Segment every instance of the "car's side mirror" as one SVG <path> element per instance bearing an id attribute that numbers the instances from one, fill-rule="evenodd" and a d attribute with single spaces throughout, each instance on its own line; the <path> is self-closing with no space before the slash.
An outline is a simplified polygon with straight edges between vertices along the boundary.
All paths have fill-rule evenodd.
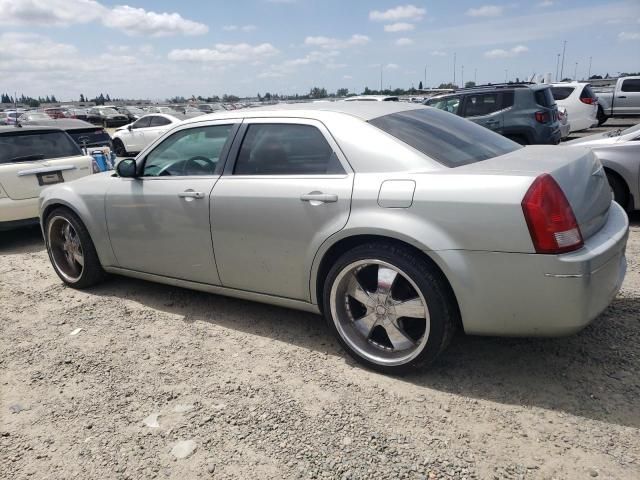
<path id="1" fill-rule="evenodd" d="M 126 178 L 133 178 L 137 176 L 137 168 L 135 159 L 131 158 L 127 158 L 119 162 L 116 167 L 116 171 L 119 177 Z"/>
<path id="2" fill-rule="evenodd" d="M 130 132 L 132 129 L 132 125 L 131 124 L 127 126 L 127 128 Z"/>

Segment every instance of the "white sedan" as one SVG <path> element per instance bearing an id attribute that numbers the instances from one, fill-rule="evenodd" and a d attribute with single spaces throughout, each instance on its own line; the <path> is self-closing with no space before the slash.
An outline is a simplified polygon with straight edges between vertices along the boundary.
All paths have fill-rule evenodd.
<path id="1" fill-rule="evenodd" d="M 552 84 L 551 90 L 559 110 L 564 109 L 568 112 L 570 121 L 570 131 L 574 132 L 588 129 L 598 123 L 597 118 L 598 105 L 597 98 L 588 83 L 576 82 L 560 83 Z"/>
<path id="2" fill-rule="evenodd" d="M 132 123 L 124 126 L 117 129 L 113 136 L 113 144 L 114 150 L 118 156 L 122 157 L 127 156 L 131 153 L 135 153 L 139 152 L 172 127 L 184 120 L 184 117 L 178 114 L 158 114 L 146 115 Z"/>

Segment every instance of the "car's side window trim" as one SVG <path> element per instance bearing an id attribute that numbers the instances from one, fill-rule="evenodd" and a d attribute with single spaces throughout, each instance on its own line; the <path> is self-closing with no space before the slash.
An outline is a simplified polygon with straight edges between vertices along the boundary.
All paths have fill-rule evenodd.
<path id="1" fill-rule="evenodd" d="M 326 126 L 320 121 L 302 118 L 296 118 L 279 117 L 275 118 L 265 118 L 245 119 L 242 125 L 237 132 L 235 140 L 228 154 L 226 163 L 222 175 L 231 178 L 285 178 L 289 179 L 302 178 L 343 178 L 353 173 L 353 170 L 350 165 L 344 154 Z M 331 174 L 292 174 L 270 175 L 240 175 L 234 174 L 235 165 L 238 159 L 241 147 L 250 125 L 258 125 L 261 124 L 287 124 L 312 126 L 318 129 L 322 136 L 332 149 L 345 173 Z"/>
<path id="2" fill-rule="evenodd" d="M 221 175 L 226 165 L 230 150 L 235 141 L 239 129 L 242 122 L 235 119 L 226 121 L 219 121 L 215 123 L 210 123 L 202 124 L 199 122 L 182 126 L 167 132 L 151 145 L 154 147 L 144 152 L 137 165 L 140 180 L 168 180 L 200 177 L 198 178 L 211 177 L 217 177 Z M 232 128 L 226 141 L 221 151 L 216 168 L 213 174 L 201 175 L 184 175 L 162 176 L 144 176 L 143 174 L 147 158 L 157 147 L 172 136 L 180 132 L 197 128 L 213 127 L 231 125 Z"/>

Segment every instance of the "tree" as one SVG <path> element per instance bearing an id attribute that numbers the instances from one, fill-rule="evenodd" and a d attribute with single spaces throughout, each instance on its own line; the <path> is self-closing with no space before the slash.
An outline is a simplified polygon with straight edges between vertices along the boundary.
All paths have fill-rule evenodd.
<path id="1" fill-rule="evenodd" d="M 312 98 L 316 99 L 321 98 L 325 98 L 328 96 L 325 88 L 314 87 L 310 90 L 309 97 Z"/>
<path id="2" fill-rule="evenodd" d="M 457 89 L 458 87 L 458 86 L 452 83 L 441 83 L 438 88 L 441 89 Z"/>
<path id="3" fill-rule="evenodd" d="M 84 103 L 86 101 L 84 96 L 81 92 L 80 96 L 80 100 L 78 100 L 82 103 Z"/>
<path id="4" fill-rule="evenodd" d="M 346 88 L 339 88 L 336 92 L 336 96 L 339 97 L 345 97 L 349 94 L 349 90 Z"/>
<path id="5" fill-rule="evenodd" d="M 473 81 L 467 81 L 469 82 L 465 82 L 465 88 L 469 88 L 477 86 L 475 85 L 477 84 Z"/>
<path id="6" fill-rule="evenodd" d="M 423 84 L 421 80 L 419 83 L 418 89 L 421 90 L 423 89 Z"/>

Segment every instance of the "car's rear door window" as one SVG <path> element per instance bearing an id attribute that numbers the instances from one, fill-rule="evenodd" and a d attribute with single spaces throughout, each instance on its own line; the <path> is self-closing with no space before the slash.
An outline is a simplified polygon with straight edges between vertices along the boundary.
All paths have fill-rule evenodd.
<path id="1" fill-rule="evenodd" d="M 157 127 L 169 125 L 171 122 L 170 120 L 164 117 L 160 116 L 152 116 L 151 118 L 150 127 Z"/>
<path id="2" fill-rule="evenodd" d="M 582 99 L 588 99 L 595 100 L 596 96 L 593 91 L 590 85 L 585 85 L 580 95 L 581 100 Z"/>
<path id="3" fill-rule="evenodd" d="M 626 79 L 625 81 L 624 79 L 621 87 L 621 91 L 626 92 L 640 92 L 640 79 Z"/>
<path id="4" fill-rule="evenodd" d="M 465 119 L 434 109 L 425 108 L 394 113 L 373 119 L 368 122 L 429 157 L 448 167 L 455 167 L 477 162 L 512 152 L 522 147 L 516 143 L 498 134 Z"/>
<path id="5" fill-rule="evenodd" d="M 474 117 L 487 115 L 493 113 L 502 109 L 500 99 L 498 93 L 484 93 L 480 94 L 471 94 L 466 96 L 462 113 L 462 116 L 467 117 Z"/>
<path id="6" fill-rule="evenodd" d="M 554 99 L 557 100 L 564 100 L 570 96 L 575 89 L 574 87 L 566 87 L 562 86 L 564 87 L 551 87 L 551 91 Z"/>
<path id="7" fill-rule="evenodd" d="M 295 124 L 251 124 L 248 128 L 243 140 L 234 169 L 234 175 L 313 175 L 342 174 L 344 170 L 333 150 L 318 128 L 311 125 Z"/>
<path id="8" fill-rule="evenodd" d="M 0 164 L 43 160 L 82 155 L 82 152 L 77 144 L 71 139 L 67 133 L 60 131 L 19 131 L 19 133 L 12 133 L 0 135 Z"/>
<path id="9" fill-rule="evenodd" d="M 145 116 L 141 118 L 132 124 L 132 129 L 135 129 L 146 128 L 150 126 L 150 124 L 152 116 L 148 115 L 150 116 Z"/>

